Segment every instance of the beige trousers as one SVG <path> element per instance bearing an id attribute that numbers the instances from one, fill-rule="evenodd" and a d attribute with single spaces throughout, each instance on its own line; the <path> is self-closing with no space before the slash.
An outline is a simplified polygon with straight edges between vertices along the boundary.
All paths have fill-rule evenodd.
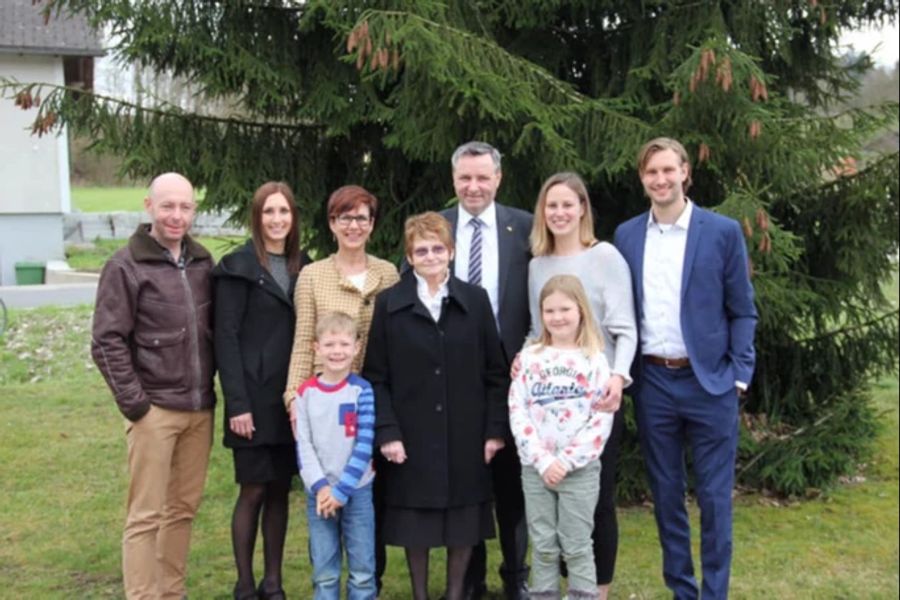
<path id="1" fill-rule="evenodd" d="M 185 577 L 192 522 L 200 504 L 207 471 L 213 432 L 213 410 L 175 411 L 152 406 L 149 412 L 136 423 L 126 422 L 126 432 L 130 478 L 127 506 L 127 515 L 123 539 L 123 574 L 126 597 L 130 600 L 182 599 L 185 595 Z"/>

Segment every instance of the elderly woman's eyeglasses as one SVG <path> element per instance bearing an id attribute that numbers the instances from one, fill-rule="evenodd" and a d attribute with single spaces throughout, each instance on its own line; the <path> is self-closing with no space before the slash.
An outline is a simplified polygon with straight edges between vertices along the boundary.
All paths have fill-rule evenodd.
<path id="1" fill-rule="evenodd" d="M 434 245 L 430 247 L 425 246 L 421 246 L 413 249 L 413 255 L 418 258 L 423 258 L 427 256 L 430 252 L 436 256 L 443 256 L 447 251 L 447 247 L 441 244 L 442 245 Z"/>
<path id="2" fill-rule="evenodd" d="M 348 227 L 355 222 L 360 228 L 365 228 L 371 224 L 371 217 L 364 215 L 354 215 L 344 214 L 333 218 L 341 227 Z"/>

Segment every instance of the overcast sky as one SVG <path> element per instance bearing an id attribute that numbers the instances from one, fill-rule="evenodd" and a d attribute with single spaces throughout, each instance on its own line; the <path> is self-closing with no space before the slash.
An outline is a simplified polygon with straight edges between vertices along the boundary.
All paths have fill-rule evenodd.
<path id="1" fill-rule="evenodd" d="M 847 32 L 842 38 L 842 43 L 848 46 L 852 46 L 856 51 L 865 51 L 872 55 L 877 65 L 884 67 L 892 67 L 898 62 L 898 27 L 896 23 L 876 29 L 864 29 Z"/>
<path id="2" fill-rule="evenodd" d="M 865 29 L 846 32 L 842 37 L 841 43 L 845 50 L 866 51 L 872 55 L 876 65 L 886 68 L 892 68 L 898 61 L 898 27 L 896 23 L 875 29 Z M 114 65 L 108 57 L 103 57 L 97 63 L 97 69 L 95 85 L 98 92 L 111 95 L 131 98 L 133 94 L 133 83 L 130 69 L 124 69 L 118 65 Z"/>

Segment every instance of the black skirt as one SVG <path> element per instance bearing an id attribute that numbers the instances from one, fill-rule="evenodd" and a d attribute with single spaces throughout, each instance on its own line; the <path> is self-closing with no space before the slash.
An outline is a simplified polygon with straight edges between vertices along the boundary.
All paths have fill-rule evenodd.
<path id="1" fill-rule="evenodd" d="M 385 506 L 384 511 L 383 529 L 385 544 L 406 547 L 449 547 L 472 546 L 486 539 L 495 537 L 492 502 L 488 501 L 483 503 L 443 509 L 409 508 Z"/>
<path id="2" fill-rule="evenodd" d="M 298 472 L 295 446 L 291 444 L 279 444 L 277 445 L 268 445 L 233 448 L 235 475 L 235 481 L 240 484 L 265 483 L 289 479 Z"/>

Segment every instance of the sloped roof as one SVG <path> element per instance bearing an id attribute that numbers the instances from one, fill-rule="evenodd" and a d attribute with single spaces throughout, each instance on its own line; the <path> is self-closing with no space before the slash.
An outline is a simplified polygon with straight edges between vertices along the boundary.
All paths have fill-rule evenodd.
<path id="1" fill-rule="evenodd" d="M 0 0 L 0 53 L 33 54 L 48 54 L 70 56 L 100 56 L 104 53 L 99 36 L 90 26 L 84 16 L 62 14 L 57 18 L 53 16 L 45 26 L 41 12 L 43 4 L 34 5 L 32 0 Z"/>

